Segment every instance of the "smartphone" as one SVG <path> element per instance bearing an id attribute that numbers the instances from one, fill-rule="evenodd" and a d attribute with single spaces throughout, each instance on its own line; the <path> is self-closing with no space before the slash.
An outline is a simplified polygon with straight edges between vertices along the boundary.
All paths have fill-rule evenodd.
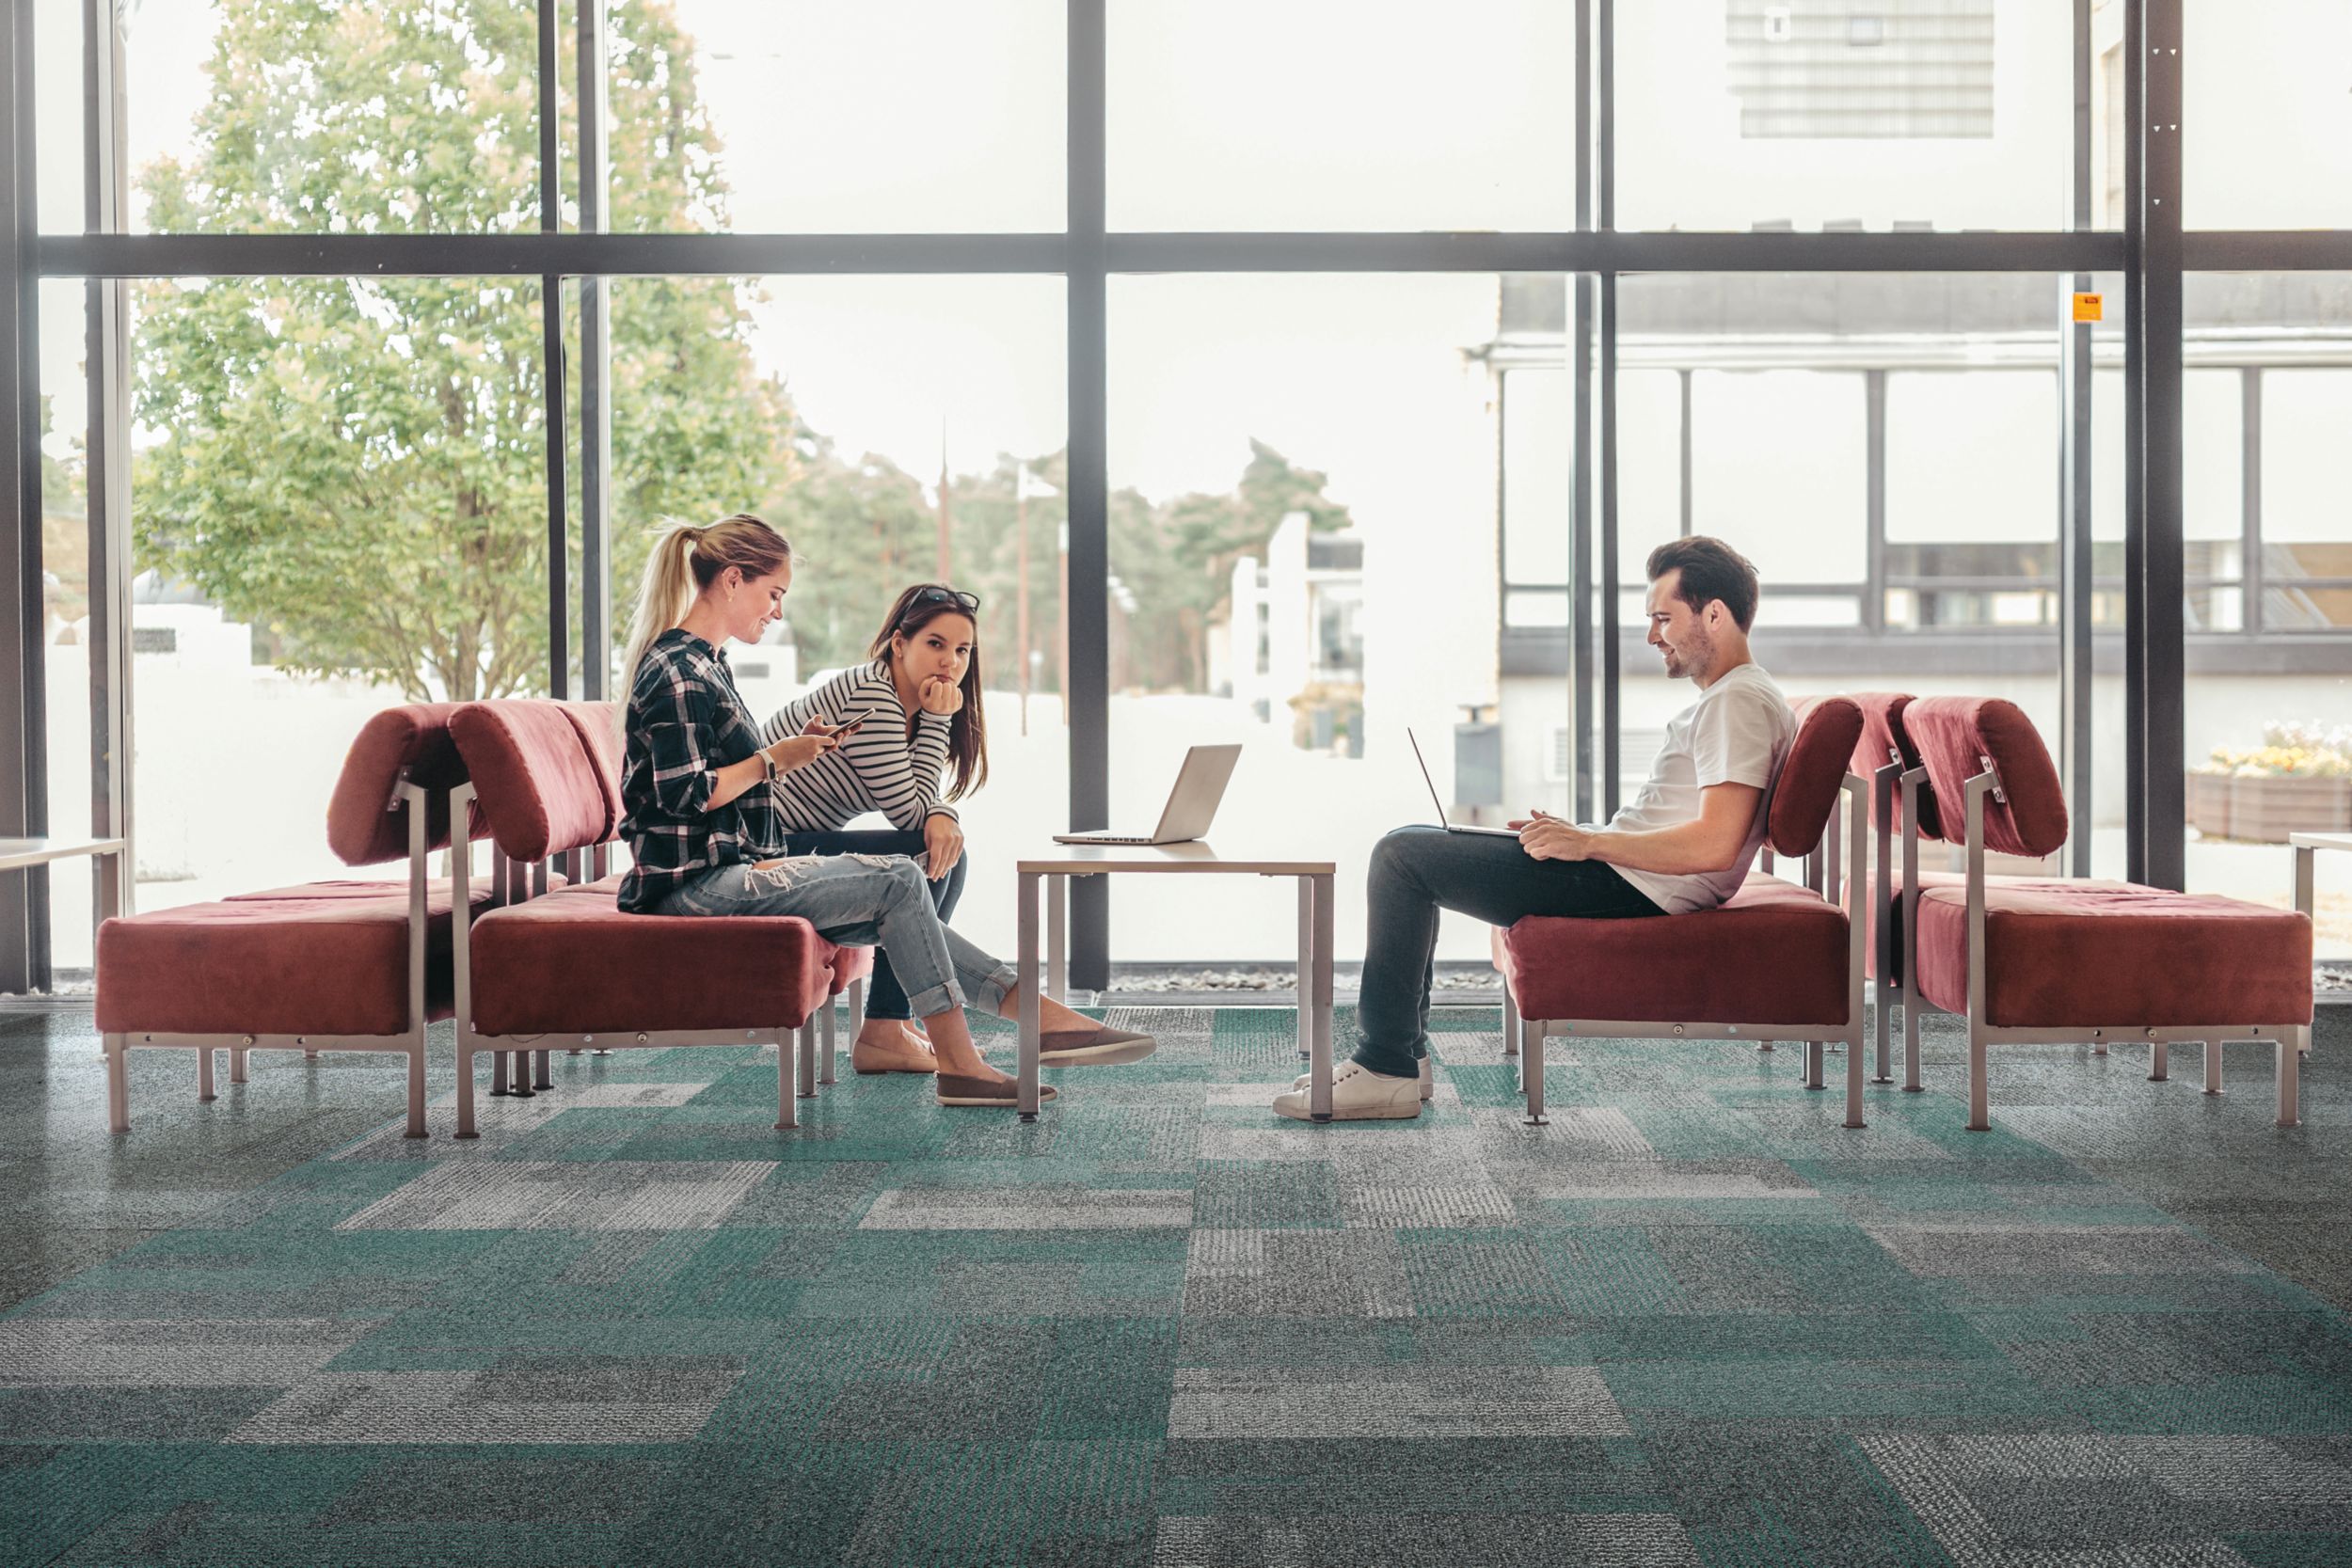
<path id="1" fill-rule="evenodd" d="M 850 735 L 859 729 L 870 715 L 871 708 L 860 708 L 846 713 L 841 721 L 833 726 L 830 733 L 836 738 Z"/>

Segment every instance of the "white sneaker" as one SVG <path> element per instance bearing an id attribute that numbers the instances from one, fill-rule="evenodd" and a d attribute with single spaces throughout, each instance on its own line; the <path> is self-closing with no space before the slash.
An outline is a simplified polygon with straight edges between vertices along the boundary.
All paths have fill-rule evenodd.
<path id="1" fill-rule="evenodd" d="M 1434 1085 L 1433 1059 L 1425 1055 L 1419 1060 L 1420 1099 L 1425 1102 L 1433 1098 Z M 1311 1072 L 1296 1075 L 1292 1086 L 1294 1090 L 1306 1091 L 1311 1087 Z"/>
<path id="2" fill-rule="evenodd" d="M 1337 1066 L 1332 1078 L 1331 1100 L 1332 1119 L 1410 1119 L 1418 1117 L 1422 1102 L 1417 1076 L 1394 1076 L 1373 1071 L 1351 1060 Z M 1311 1120 L 1309 1088 L 1299 1088 L 1276 1096 L 1272 1106 L 1277 1115 L 1292 1119 Z"/>

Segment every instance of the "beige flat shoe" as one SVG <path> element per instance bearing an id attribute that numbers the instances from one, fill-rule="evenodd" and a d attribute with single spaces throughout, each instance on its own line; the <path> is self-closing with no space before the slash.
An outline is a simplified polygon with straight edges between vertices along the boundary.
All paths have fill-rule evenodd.
<path id="1" fill-rule="evenodd" d="M 853 1039 L 850 1049 L 850 1061 L 853 1071 L 861 1075 L 881 1075 L 894 1073 L 926 1075 L 937 1072 L 936 1062 L 928 1048 L 928 1042 L 911 1029 L 902 1026 L 898 1033 L 903 1049 L 893 1051 Z"/>

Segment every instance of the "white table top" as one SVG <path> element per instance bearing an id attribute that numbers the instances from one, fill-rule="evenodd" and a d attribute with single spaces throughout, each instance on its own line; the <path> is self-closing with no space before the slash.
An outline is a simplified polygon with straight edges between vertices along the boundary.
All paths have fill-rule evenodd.
<path id="1" fill-rule="evenodd" d="M 1017 859 L 1018 874 L 1089 874 L 1117 872 L 1268 875 L 1272 876 L 1334 876 L 1334 862 L 1303 858 L 1291 851 L 1265 851 L 1263 847 L 1219 849 L 1205 840 L 1161 846 L 1069 845 L 1051 844 Z"/>
<path id="2" fill-rule="evenodd" d="M 2352 850 L 2352 833 L 2311 832 L 2298 832 L 2290 834 L 2290 846 L 2298 848 Z"/>
<path id="3" fill-rule="evenodd" d="M 0 871 L 19 869 L 65 859 L 121 852 L 126 842 L 119 838 L 93 839 L 0 838 Z"/>

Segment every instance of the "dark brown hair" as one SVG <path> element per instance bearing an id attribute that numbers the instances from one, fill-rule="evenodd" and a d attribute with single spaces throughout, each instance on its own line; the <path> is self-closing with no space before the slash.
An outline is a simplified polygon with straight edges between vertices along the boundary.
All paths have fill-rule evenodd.
<path id="1" fill-rule="evenodd" d="M 1677 596 L 1696 610 L 1703 610 L 1708 602 L 1720 599 L 1743 633 L 1751 627 L 1760 592 L 1758 576 L 1752 562 L 1722 541 L 1713 537 L 1693 535 L 1661 544 L 1648 555 L 1645 569 L 1647 580 L 1655 581 L 1670 571 L 1679 571 Z"/>
<path id="2" fill-rule="evenodd" d="M 961 686 L 963 705 L 950 720 L 947 764 L 950 778 L 943 799 L 955 801 L 984 785 L 988 772 L 977 609 L 977 601 L 965 603 L 972 596 L 943 583 L 917 583 L 904 590 L 897 598 L 870 647 L 868 656 L 880 661 L 889 658 L 894 636 L 914 637 L 931 621 L 948 612 L 965 617 L 974 626 L 972 651 Z"/>

